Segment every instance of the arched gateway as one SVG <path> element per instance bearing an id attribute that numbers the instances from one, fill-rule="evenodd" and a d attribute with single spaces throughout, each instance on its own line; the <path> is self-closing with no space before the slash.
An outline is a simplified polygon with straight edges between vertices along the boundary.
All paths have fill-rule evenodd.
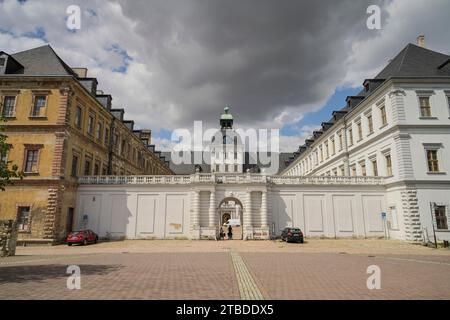
<path id="1" fill-rule="evenodd" d="M 230 225 L 232 229 L 232 235 L 231 239 L 236 240 L 243 240 L 243 206 L 242 202 L 238 199 L 234 197 L 225 197 L 220 203 L 218 207 L 218 225 L 217 229 L 219 232 L 221 227 L 225 235 L 225 239 L 230 239 L 228 233 L 228 229 Z"/>

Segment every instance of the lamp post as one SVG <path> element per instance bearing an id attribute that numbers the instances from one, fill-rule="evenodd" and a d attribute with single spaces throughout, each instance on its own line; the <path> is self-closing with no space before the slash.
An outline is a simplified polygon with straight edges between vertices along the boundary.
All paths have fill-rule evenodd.
<path id="1" fill-rule="evenodd" d="M 431 216 L 431 220 L 433 232 L 435 247 L 436 248 L 438 247 L 437 244 L 436 234 L 434 224 L 434 216 L 433 214 L 435 210 L 436 204 L 435 202 L 430 202 Z"/>

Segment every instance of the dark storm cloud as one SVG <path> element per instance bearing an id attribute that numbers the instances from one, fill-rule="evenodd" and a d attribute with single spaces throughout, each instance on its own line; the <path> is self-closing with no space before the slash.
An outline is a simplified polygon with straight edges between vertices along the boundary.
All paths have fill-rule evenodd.
<path id="1" fill-rule="evenodd" d="M 364 36 L 376 36 L 366 31 L 367 7 L 380 1 L 356 1 L 352 0 L 330 1 L 246 0 L 242 1 L 212 0 L 199 1 L 191 0 L 142 1 L 121 1 L 124 14 L 138 22 L 137 31 L 146 38 L 145 48 L 147 55 L 142 59 L 149 59 L 149 65 L 158 65 L 159 70 L 156 90 L 160 96 L 159 103 L 173 104 L 177 113 L 174 125 L 188 124 L 197 119 L 215 121 L 222 106 L 232 104 L 234 113 L 239 116 L 239 122 L 251 125 L 266 123 L 286 110 L 294 115 L 306 112 L 328 97 L 345 76 L 346 58 L 350 51 L 352 38 Z"/>

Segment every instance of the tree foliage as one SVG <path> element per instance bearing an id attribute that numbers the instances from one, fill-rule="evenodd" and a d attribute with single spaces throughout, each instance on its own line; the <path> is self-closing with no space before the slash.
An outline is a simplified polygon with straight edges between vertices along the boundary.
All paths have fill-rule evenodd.
<path id="1" fill-rule="evenodd" d="M 6 186 L 12 183 L 14 179 L 23 179 L 23 173 L 18 171 L 18 166 L 10 162 L 12 161 L 5 161 L 6 156 L 9 150 L 9 146 L 6 142 L 7 137 L 4 133 L 2 123 L 4 123 L 5 119 L 0 117 L 0 191 L 4 191 Z"/>

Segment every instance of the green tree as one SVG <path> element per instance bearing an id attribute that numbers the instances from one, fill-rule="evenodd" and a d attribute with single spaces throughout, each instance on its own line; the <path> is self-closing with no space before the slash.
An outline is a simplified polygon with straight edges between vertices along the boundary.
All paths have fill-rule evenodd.
<path id="1" fill-rule="evenodd" d="M 5 158 L 8 152 L 9 147 L 6 141 L 7 136 L 3 132 L 3 128 L 2 123 L 6 121 L 5 119 L 0 116 L 0 191 L 4 191 L 6 186 L 12 183 L 12 179 L 16 178 L 20 179 L 24 178 L 22 172 L 19 172 L 17 165 L 11 163 L 11 161 L 5 161 Z"/>

